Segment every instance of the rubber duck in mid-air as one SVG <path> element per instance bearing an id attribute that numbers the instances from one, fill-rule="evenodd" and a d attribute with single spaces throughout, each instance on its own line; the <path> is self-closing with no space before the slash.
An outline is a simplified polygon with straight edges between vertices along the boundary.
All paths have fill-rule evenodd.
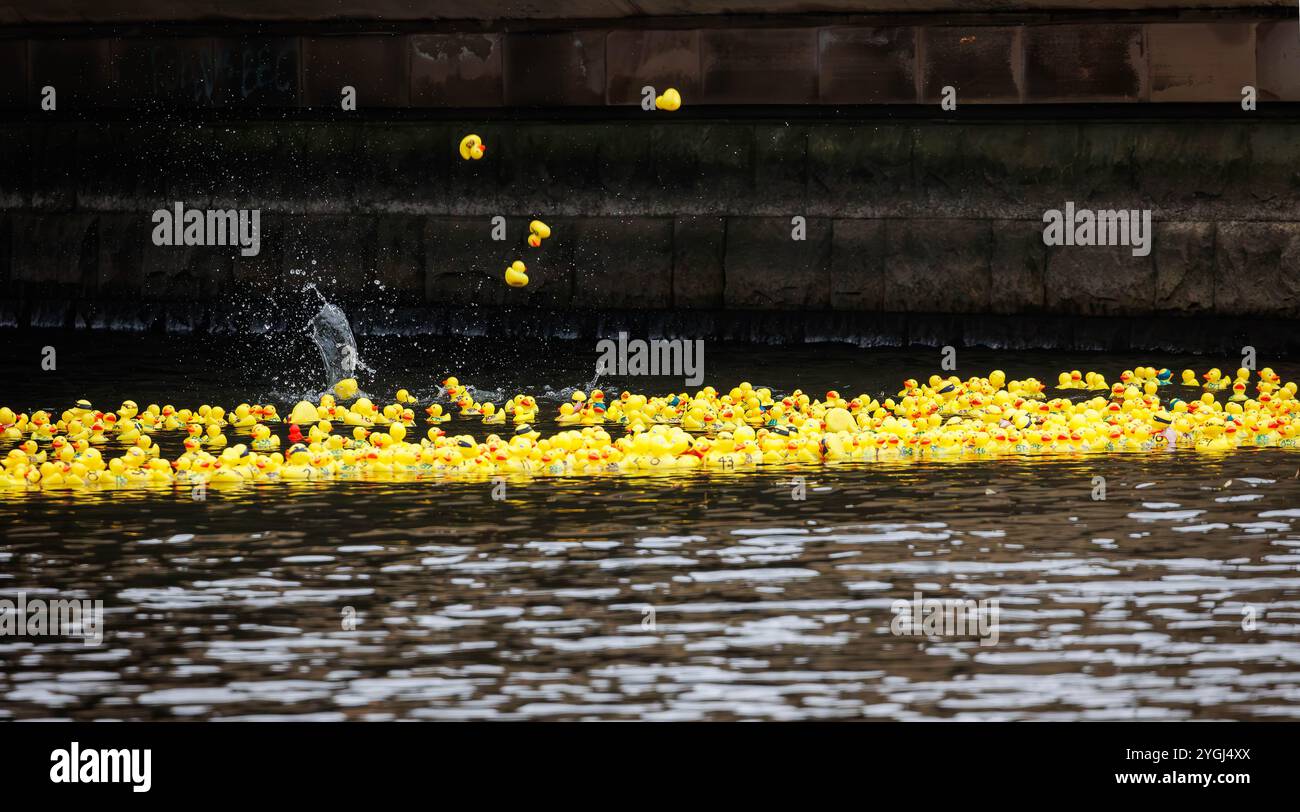
<path id="1" fill-rule="evenodd" d="M 539 248 L 544 240 L 551 236 L 551 228 L 544 223 L 538 220 L 532 220 L 529 225 L 529 235 L 527 239 L 528 244 L 534 248 Z"/>
<path id="2" fill-rule="evenodd" d="M 512 287 L 523 287 L 528 285 L 530 280 L 526 272 L 526 267 L 522 261 L 515 260 L 505 271 L 505 280 L 508 285 Z"/>
<path id="3" fill-rule="evenodd" d="M 656 97 L 655 102 L 656 109 L 668 111 L 675 111 L 680 108 L 682 101 L 679 91 L 670 87 L 664 91 L 664 93 Z"/>
<path id="4" fill-rule="evenodd" d="M 478 134 L 469 134 L 462 139 L 459 146 L 459 150 L 461 157 L 465 160 L 480 160 L 484 155 L 486 150 L 486 146 Z"/>

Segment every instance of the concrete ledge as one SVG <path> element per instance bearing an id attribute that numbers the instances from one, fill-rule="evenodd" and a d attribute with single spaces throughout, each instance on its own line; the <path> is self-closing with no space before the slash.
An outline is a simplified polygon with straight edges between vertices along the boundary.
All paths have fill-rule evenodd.
<path id="1" fill-rule="evenodd" d="M 695 310 L 580 310 L 503 306 L 468 309 L 456 306 L 391 307 L 369 303 L 349 307 L 351 327 L 358 336 L 483 336 L 528 342 L 533 351 L 545 351 L 547 339 L 590 341 L 593 354 L 595 342 L 624 330 L 635 337 L 699 339 L 769 345 L 779 343 L 802 345 L 835 342 L 863 348 L 907 347 L 934 348 L 945 346 L 1010 350 L 1052 349 L 1084 351 L 1191 353 L 1235 358 L 1249 344 L 1264 358 L 1300 356 L 1300 340 L 1291 321 L 1212 317 L 1182 318 L 1051 317 L 931 314 L 883 314 L 837 311 L 798 312 Z M 240 336 L 287 333 L 301 335 L 313 295 L 290 304 L 261 303 L 258 308 L 220 303 L 163 303 L 62 298 L 0 299 L 0 336 L 10 330 L 70 328 L 164 334 L 232 334 Z M 554 351 L 570 351 L 573 345 L 560 345 Z"/>

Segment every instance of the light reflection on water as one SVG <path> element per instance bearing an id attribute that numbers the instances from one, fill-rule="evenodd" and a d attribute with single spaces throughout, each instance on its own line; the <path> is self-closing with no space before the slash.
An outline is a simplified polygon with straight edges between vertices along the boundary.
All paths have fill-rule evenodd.
<path id="1" fill-rule="evenodd" d="M 584 718 L 699 719 L 947 718 L 968 719 L 1274 719 L 1300 716 L 1299 454 L 1262 450 L 1203 460 L 1133 457 L 764 472 L 744 477 L 700 474 L 684 479 L 545 480 L 509 488 L 505 502 L 494 502 L 489 483 L 351 484 L 345 489 L 274 486 L 210 494 L 205 504 L 177 494 L 99 494 L 68 510 L 48 496 L 0 502 L 4 592 L 41 587 L 106 602 L 106 640 L 98 649 L 48 637 L 0 642 L 0 713 L 9 718 L 577 719 Z M 903 638 L 890 634 L 891 604 L 919 590 L 929 597 L 1000 600 L 1000 640 L 984 648 L 973 638 Z M 793 473 L 808 477 L 806 502 L 790 498 Z M 1107 500 L 1091 500 L 1096 474 L 1108 477 Z M 353 607 L 360 625 L 343 630 L 344 607 Z M 1245 606 L 1258 618 L 1253 629 L 1242 628 Z M 653 606 L 654 629 L 642 627 Z"/>

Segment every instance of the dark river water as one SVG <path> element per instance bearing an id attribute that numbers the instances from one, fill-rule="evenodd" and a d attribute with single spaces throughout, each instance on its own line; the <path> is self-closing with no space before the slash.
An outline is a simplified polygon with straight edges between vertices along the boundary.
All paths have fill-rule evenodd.
<path id="1" fill-rule="evenodd" d="M 495 499 L 491 482 L 274 484 L 192 498 L 186 490 L 0 496 L 0 595 L 103 600 L 105 637 L 98 647 L 65 637 L 0 637 L 0 718 L 25 719 L 1004 719 L 1296 719 L 1300 706 L 1300 454 L 1276 448 L 1217 455 L 1183 453 L 884 464 L 659 476 L 511 481 Z M 124 398 L 189 405 L 274 398 L 282 411 L 319 382 L 314 348 L 296 339 L 197 340 L 142 336 L 9 333 L 0 402 L 16 408 L 64 407 L 80 396 L 112 409 Z M 362 339 L 361 358 L 380 372 L 362 386 L 388 400 L 398 383 L 427 396 L 448 372 L 484 390 L 529 391 L 553 414 L 557 397 L 590 381 L 596 352 L 588 341 L 526 346 Z M 787 348 L 709 345 L 705 383 L 893 394 L 903 378 L 938 373 L 939 351 L 862 350 L 830 345 Z M 1098 370 L 1111 380 L 1131 364 L 1236 368 L 1234 360 L 967 351 L 959 354 L 957 375 L 985 374 L 994 367 L 1052 382 L 1062 369 Z M 894 601 L 923 598 L 998 601 L 997 642 L 964 635 L 895 634 Z M 57 371 L 39 369 L 44 346 L 58 349 Z M 648 380 L 638 391 L 680 389 L 681 381 Z M 1284 363 L 1271 365 L 1288 381 L 1300 370 Z"/>

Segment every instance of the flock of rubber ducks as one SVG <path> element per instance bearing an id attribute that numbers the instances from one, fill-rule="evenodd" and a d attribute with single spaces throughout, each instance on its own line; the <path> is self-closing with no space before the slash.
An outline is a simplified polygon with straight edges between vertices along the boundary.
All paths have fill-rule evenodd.
<path id="1" fill-rule="evenodd" d="M 19 414 L 0 406 L 0 442 L 11 444 L 0 466 L 0 490 L 7 492 L 149 486 L 241 485 L 269 481 L 470 478 L 503 475 L 562 476 L 686 470 L 750 471 L 769 466 L 986 458 L 1007 455 L 1045 455 L 1192 450 L 1216 453 L 1244 447 L 1300 448 L 1300 407 L 1294 382 L 1283 383 L 1272 370 L 1238 370 L 1232 378 L 1214 368 L 1201 381 L 1188 369 L 1176 383 L 1170 370 L 1141 367 L 1124 372 L 1112 386 L 1099 373 L 1061 372 L 1054 397 L 1038 379 L 1008 380 L 1002 371 L 962 380 L 955 376 L 905 381 L 897 395 L 880 400 L 867 394 L 846 398 L 832 390 L 819 398 L 798 390 L 783 396 L 745 382 L 723 393 L 709 386 L 696 392 L 651 396 L 629 392 L 576 391 L 551 417 L 558 429 L 545 437 L 534 427 L 542 408 L 533 396 L 518 393 L 502 405 L 474 400 L 473 390 L 452 376 L 442 381 L 434 402 L 424 405 L 406 389 L 397 391 L 394 402 L 381 406 L 361 395 L 354 379 L 341 381 L 315 402 L 301 400 L 284 419 L 273 405 L 241 403 L 231 411 L 205 404 L 194 410 L 125 401 L 115 411 L 102 411 L 83 400 L 58 415 L 45 410 Z M 157 437 L 180 437 L 181 454 L 170 459 L 162 455 Z M 468 424 L 484 425 L 480 437 Z"/>

